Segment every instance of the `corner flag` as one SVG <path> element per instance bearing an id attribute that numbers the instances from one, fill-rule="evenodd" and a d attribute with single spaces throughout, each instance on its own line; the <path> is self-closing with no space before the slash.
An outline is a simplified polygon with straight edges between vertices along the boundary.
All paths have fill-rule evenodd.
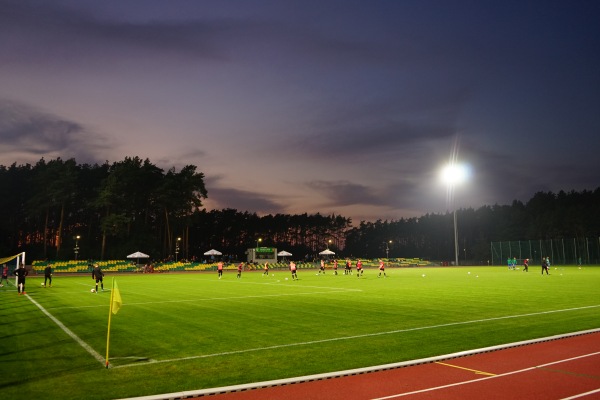
<path id="1" fill-rule="evenodd" d="M 114 287 L 113 285 L 112 294 L 111 310 L 113 314 L 117 314 L 122 305 L 122 299 L 116 281 L 113 281 Z"/>
<path id="2" fill-rule="evenodd" d="M 122 305 L 122 299 L 118 287 L 114 278 L 113 277 L 112 284 L 111 295 L 109 307 L 108 327 L 107 332 L 106 357 L 106 368 L 109 368 L 109 358 L 110 336 L 110 331 L 112 316 L 112 314 L 117 314 Z"/>

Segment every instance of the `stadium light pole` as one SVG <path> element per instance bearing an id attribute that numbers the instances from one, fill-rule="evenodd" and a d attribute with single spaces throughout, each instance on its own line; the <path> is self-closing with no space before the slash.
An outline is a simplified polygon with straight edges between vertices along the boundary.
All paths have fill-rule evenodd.
<path id="1" fill-rule="evenodd" d="M 258 237 L 256 241 L 256 246 L 254 250 L 254 253 L 252 258 L 252 262 L 255 262 L 258 258 L 258 253 L 259 245 L 262 241 L 262 238 Z"/>
<path id="2" fill-rule="evenodd" d="M 79 247 L 78 244 L 79 239 L 81 238 L 80 235 L 77 235 L 75 238 L 76 241 L 74 251 L 75 256 L 75 260 L 78 260 Z"/>
<path id="3" fill-rule="evenodd" d="M 389 244 L 393 243 L 392 242 L 390 239 L 389 241 L 385 242 L 386 246 L 386 259 L 389 259 Z"/>
<path id="4" fill-rule="evenodd" d="M 181 237 L 177 237 L 176 243 L 175 256 L 175 262 L 179 261 L 178 260 L 178 253 L 179 253 Z"/>
<path id="5" fill-rule="evenodd" d="M 448 187 L 449 193 L 452 199 L 453 208 L 454 238 L 455 266 L 458 266 L 459 254 L 458 238 L 457 219 L 457 214 L 456 205 L 454 199 L 454 191 L 456 186 L 466 181 L 468 174 L 467 166 L 453 162 L 444 167 L 441 173 L 441 177 Z"/>

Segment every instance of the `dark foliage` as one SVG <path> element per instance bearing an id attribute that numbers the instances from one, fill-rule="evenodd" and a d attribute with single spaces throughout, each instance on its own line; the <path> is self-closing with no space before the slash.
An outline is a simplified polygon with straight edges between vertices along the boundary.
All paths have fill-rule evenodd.
<path id="1" fill-rule="evenodd" d="M 78 258 L 103 259 L 120 259 L 137 250 L 149 253 L 154 260 L 170 258 L 200 259 L 206 249 L 215 248 L 237 259 L 244 258 L 245 250 L 258 244 L 284 249 L 294 254 L 294 258 L 316 258 L 319 251 L 329 247 L 339 255 L 369 258 L 386 257 L 422 258 L 439 261 L 454 259 L 453 213 L 427 214 L 420 217 L 389 221 L 361 222 L 353 228 L 350 219 L 340 216 L 315 214 L 258 216 L 257 214 L 229 209 L 206 211 L 201 202 L 207 196 L 203 174 L 190 164 L 178 172 L 173 169 L 165 171 L 145 160 L 134 157 L 113 164 L 79 165 L 73 160 L 41 160 L 35 165 L 0 166 L 0 184 L 5 193 L 0 199 L 0 254 L 8 255 L 26 250 L 29 259 L 73 259 L 75 243 L 79 246 Z M 595 237 L 600 233 L 600 188 L 593 191 L 552 193 L 539 191 L 525 204 L 516 200 L 510 205 L 484 206 L 478 209 L 461 209 L 457 211 L 460 257 L 471 264 L 488 260 L 490 241 Z"/>

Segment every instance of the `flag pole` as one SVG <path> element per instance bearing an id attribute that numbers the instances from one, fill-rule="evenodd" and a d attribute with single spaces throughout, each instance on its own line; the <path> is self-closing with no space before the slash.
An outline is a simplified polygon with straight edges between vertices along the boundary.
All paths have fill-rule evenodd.
<path id="1" fill-rule="evenodd" d="M 114 291 L 114 278 L 113 276 L 112 283 L 109 311 L 108 324 L 107 336 L 106 353 L 106 367 L 108 370 L 109 366 L 109 355 L 110 335 L 110 331 L 112 316 L 113 301 Z"/>

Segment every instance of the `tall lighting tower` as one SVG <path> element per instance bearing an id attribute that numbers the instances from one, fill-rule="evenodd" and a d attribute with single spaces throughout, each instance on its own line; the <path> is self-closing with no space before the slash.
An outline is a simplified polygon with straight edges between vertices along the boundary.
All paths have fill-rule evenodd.
<path id="1" fill-rule="evenodd" d="M 452 162 L 442 169 L 441 173 L 441 177 L 447 186 L 449 197 L 451 201 L 453 209 L 454 231 L 454 243 L 455 265 L 458 266 L 459 253 L 458 240 L 457 215 L 456 204 L 454 197 L 454 194 L 456 186 L 463 183 L 468 179 L 469 171 L 465 165 Z"/>

